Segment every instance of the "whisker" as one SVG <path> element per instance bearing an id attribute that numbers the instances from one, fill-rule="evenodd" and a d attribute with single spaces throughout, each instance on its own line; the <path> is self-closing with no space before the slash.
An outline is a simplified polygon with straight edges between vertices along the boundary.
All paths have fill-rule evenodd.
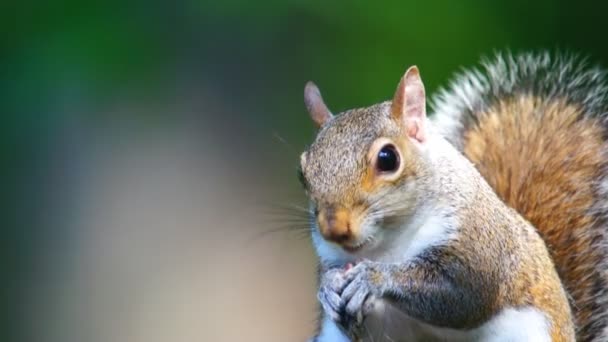
<path id="1" fill-rule="evenodd" d="M 252 243 L 266 237 L 279 233 L 286 233 L 294 236 L 297 238 L 306 238 L 310 237 L 311 229 L 310 227 L 306 227 L 302 226 L 301 227 L 291 226 L 286 227 L 278 227 L 267 229 L 252 235 L 247 241 L 247 243 Z"/>
<path id="2" fill-rule="evenodd" d="M 290 150 L 288 151 L 296 154 L 299 152 L 294 146 L 281 136 L 279 134 L 277 131 L 273 131 L 272 134 L 273 138 L 280 142 L 286 147 Z"/>
<path id="3" fill-rule="evenodd" d="M 271 207 L 268 207 L 262 210 L 262 220 L 264 224 L 280 224 L 289 225 L 293 224 L 298 225 L 305 225 L 310 226 L 313 222 L 313 216 L 309 210 L 301 206 L 294 204 L 278 204 Z"/>
<path id="4" fill-rule="evenodd" d="M 389 201 L 388 205 L 383 205 L 383 207 L 378 207 L 378 208 L 370 206 L 368 217 L 373 220 L 376 220 L 380 218 L 387 218 L 385 217 L 398 218 L 407 217 L 411 214 L 404 213 L 406 208 L 402 203 L 397 203 L 391 204 Z"/>
<path id="5" fill-rule="evenodd" d="M 394 341 L 388 334 L 386 331 L 386 324 L 389 319 L 390 319 L 389 315 L 385 314 L 387 309 L 385 304 L 383 307 L 384 312 L 382 313 L 381 317 L 383 317 L 382 322 L 382 327 L 379 333 L 391 341 Z"/>
<path id="6" fill-rule="evenodd" d="M 309 215 L 312 214 L 311 210 L 299 206 L 281 205 L 274 205 L 276 206 L 267 207 L 262 211 L 279 212 L 294 213 L 305 214 Z"/>
<path id="7" fill-rule="evenodd" d="M 289 213 L 264 213 L 266 214 L 261 217 L 268 221 L 278 220 L 279 221 L 283 220 L 294 221 L 309 222 L 309 223 L 313 221 L 313 218 L 308 215 L 297 214 Z"/>
<path id="8" fill-rule="evenodd" d="M 375 340 L 368 326 L 368 324 L 369 323 L 365 322 L 363 323 L 363 327 L 364 327 L 368 337 L 370 338 L 372 342 Z"/>

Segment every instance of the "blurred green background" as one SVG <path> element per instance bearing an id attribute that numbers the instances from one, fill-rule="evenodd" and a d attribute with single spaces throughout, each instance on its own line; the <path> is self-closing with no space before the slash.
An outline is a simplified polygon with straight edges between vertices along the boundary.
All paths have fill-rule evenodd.
<path id="1" fill-rule="evenodd" d="M 2 118 L 1 135 L 6 200 L 0 254 L 5 275 L 2 281 L 2 341 L 232 341 L 246 338 L 253 341 L 303 341 L 315 327 L 314 257 L 308 241 L 285 229 L 292 222 L 282 206 L 305 203 L 294 177 L 298 154 L 315 134 L 302 103 L 303 85 L 311 79 L 319 85 L 330 108 L 336 112 L 389 99 L 406 67 L 418 64 L 429 94 L 447 84 L 453 73 L 477 63 L 480 57 L 498 51 L 565 50 L 589 56 L 591 62 L 608 65 L 605 22 L 608 2 L 592 1 L 355 1 L 273 1 L 206 2 L 110 1 L 8 2 L 0 5 Z"/>

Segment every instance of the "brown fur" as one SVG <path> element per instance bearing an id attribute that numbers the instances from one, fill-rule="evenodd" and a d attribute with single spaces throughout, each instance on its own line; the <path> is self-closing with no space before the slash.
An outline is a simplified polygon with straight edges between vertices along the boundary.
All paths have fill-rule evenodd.
<path id="1" fill-rule="evenodd" d="M 476 270 L 470 274 L 483 274 L 487 279 L 482 280 L 486 285 L 479 295 L 489 299 L 490 305 L 479 308 L 478 319 L 485 319 L 492 316 L 501 309 L 507 307 L 519 308 L 532 306 L 541 310 L 546 314 L 551 325 L 550 333 L 553 342 L 571 341 L 574 334 L 571 312 L 566 295 L 549 254 L 541 238 L 534 228 L 511 209 L 503 208 L 493 194 L 489 194 L 482 184 L 473 203 L 461 212 L 462 228 L 459 239 L 448 250 L 463 259 L 464 263 Z M 495 255 L 491 258 L 486 258 L 487 250 L 492 250 Z M 472 317 L 471 326 L 475 326 L 480 323 Z M 469 283 L 476 280 L 468 279 Z"/>
<path id="2" fill-rule="evenodd" d="M 596 218 L 590 210 L 596 201 L 595 182 L 606 162 L 602 127 L 598 121 L 592 118 L 581 119 L 582 114 L 579 108 L 559 100 L 545 101 L 537 98 L 521 96 L 507 101 L 501 101 L 479 116 L 479 122 L 464 133 L 463 152 L 477 167 L 502 200 L 514 208 L 535 226 L 547 245 L 562 280 L 572 299 L 575 321 L 579 330 L 577 336 L 579 340 L 588 340 L 587 328 L 590 323 L 596 293 L 594 287 L 599 275 L 597 267 L 601 262 L 600 251 L 593 245 L 600 236 L 592 234 Z M 543 274 L 530 269 L 530 274 L 519 280 L 521 286 L 530 286 L 532 296 L 528 299 L 547 309 L 556 318 L 553 335 L 558 336 L 561 318 L 559 311 L 551 307 L 553 299 L 544 295 L 547 282 Z"/>

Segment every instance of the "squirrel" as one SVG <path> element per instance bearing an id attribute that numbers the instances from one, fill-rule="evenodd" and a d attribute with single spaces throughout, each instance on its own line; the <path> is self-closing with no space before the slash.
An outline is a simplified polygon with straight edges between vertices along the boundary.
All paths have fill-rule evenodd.
<path id="1" fill-rule="evenodd" d="M 319 288 L 317 296 L 321 309 L 319 329 L 312 341 L 608 341 L 608 237 L 605 232 L 608 215 L 608 88 L 603 69 L 588 66 L 584 59 L 547 53 L 504 54 L 483 61 L 480 68 L 462 72 L 447 88 L 441 89 L 431 102 L 432 114 L 427 117 L 425 89 L 417 66 L 412 66 L 403 74 L 392 100 L 332 115 L 315 84 L 308 81 L 303 94 L 307 110 L 319 130 L 313 142 L 300 156 L 299 178 L 310 201 L 311 240 L 319 260 Z"/>

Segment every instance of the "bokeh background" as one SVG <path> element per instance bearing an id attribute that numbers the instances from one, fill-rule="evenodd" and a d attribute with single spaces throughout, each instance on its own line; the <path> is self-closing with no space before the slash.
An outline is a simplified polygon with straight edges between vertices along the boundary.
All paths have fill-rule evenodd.
<path id="1" fill-rule="evenodd" d="M 299 153 L 315 134 L 302 103 L 303 84 L 312 78 L 319 86 L 333 112 L 389 99 L 405 68 L 418 64 L 430 94 L 447 83 L 453 73 L 476 64 L 481 56 L 508 49 L 517 51 L 559 48 L 589 56 L 591 62 L 608 66 L 608 46 L 605 42 L 607 1 L 495 1 L 473 0 L 447 1 L 228 1 L 222 2 L 94 1 L 6 2 L 0 5 L 0 72 L 2 174 L 5 213 L 2 220 L 0 250 L 2 310 L 0 340 L 60 342 L 93 341 L 304 341 L 315 328 L 315 261 L 311 246 L 301 226 L 290 207 L 306 206 L 295 176 Z"/>

